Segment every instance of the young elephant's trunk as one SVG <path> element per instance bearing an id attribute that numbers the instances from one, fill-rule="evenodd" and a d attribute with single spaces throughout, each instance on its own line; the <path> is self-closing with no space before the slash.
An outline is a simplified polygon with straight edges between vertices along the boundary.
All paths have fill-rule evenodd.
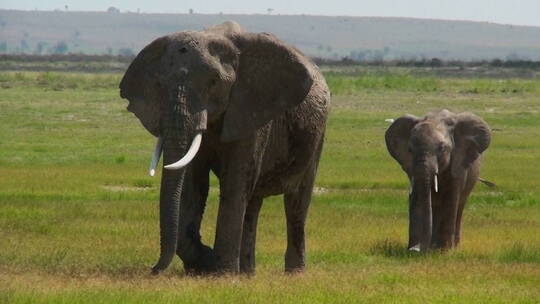
<path id="1" fill-rule="evenodd" d="M 432 181 L 434 174 L 432 174 L 428 166 L 421 166 L 424 168 L 417 170 L 414 176 L 414 182 L 410 196 L 409 217 L 409 250 L 414 251 L 427 251 L 430 247 L 432 235 L 432 208 L 431 193 Z"/>

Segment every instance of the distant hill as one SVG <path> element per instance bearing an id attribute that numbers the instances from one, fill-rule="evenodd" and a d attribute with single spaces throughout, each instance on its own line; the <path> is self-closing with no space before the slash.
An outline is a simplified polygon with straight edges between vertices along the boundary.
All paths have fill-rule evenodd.
<path id="1" fill-rule="evenodd" d="M 376 17 L 339 17 L 295 15 L 258 15 L 148 14 L 109 12 L 18 11 L 0 10 L 0 53 L 55 53 L 80 52 L 90 54 L 125 54 L 136 53 L 145 45 L 158 36 L 187 29 L 197 30 L 229 20 L 236 20 L 247 30 L 257 32 L 271 32 L 302 50 L 309 55 L 328 58 L 352 57 L 357 60 L 369 60 L 411 58 L 433 58 L 466 60 L 479 59 L 525 59 L 540 60 L 540 27 L 528 27 L 475 22 Z"/>

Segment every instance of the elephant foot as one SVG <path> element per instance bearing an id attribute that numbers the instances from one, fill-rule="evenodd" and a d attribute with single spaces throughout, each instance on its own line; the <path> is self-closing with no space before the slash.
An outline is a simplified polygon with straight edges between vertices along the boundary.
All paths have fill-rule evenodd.
<path id="1" fill-rule="evenodd" d="M 304 273 L 305 269 L 305 267 L 303 264 L 302 266 L 290 267 L 286 267 L 285 269 L 285 273 L 289 275 L 294 275 Z"/>
<path id="2" fill-rule="evenodd" d="M 440 241 L 442 242 L 439 242 L 431 244 L 430 249 L 432 251 L 434 251 L 442 253 L 446 252 L 456 247 L 455 244 L 454 244 L 450 242 L 446 242 Z"/>
<path id="3" fill-rule="evenodd" d="M 304 272 L 305 268 L 305 259 L 303 255 L 290 254 L 286 254 L 285 263 L 285 273 L 290 274 L 296 274 Z"/>
<path id="4" fill-rule="evenodd" d="M 239 274 L 240 272 L 240 266 L 238 261 L 234 261 L 229 263 L 218 262 L 217 273 L 219 275 L 231 275 Z"/>
<path id="5" fill-rule="evenodd" d="M 241 262 L 240 264 L 240 273 L 246 275 L 250 276 L 255 274 L 255 266 L 250 264 L 248 265 L 243 265 Z"/>
<path id="6" fill-rule="evenodd" d="M 286 252 L 285 257 L 285 272 L 290 274 L 299 273 L 303 272 L 305 270 L 306 260 L 305 256 L 305 252 L 302 248 L 302 250 L 289 250 L 289 248 Z"/>
<path id="7" fill-rule="evenodd" d="M 455 247 L 454 241 L 451 239 L 447 240 L 444 240 L 438 243 L 436 247 L 434 247 L 442 252 L 445 252 L 450 250 Z"/>
<path id="8" fill-rule="evenodd" d="M 216 257 L 212 249 L 206 246 L 203 246 L 200 251 L 195 261 L 184 262 L 184 267 L 186 275 L 192 275 L 196 276 L 201 275 L 215 274 L 218 270 Z"/>

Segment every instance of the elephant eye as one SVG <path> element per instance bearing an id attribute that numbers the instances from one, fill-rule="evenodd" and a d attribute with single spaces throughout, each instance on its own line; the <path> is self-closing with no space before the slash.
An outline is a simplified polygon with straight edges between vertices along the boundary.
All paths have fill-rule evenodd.
<path id="1" fill-rule="evenodd" d="M 183 54 L 187 52 L 187 48 L 185 47 L 183 47 L 178 50 L 179 52 L 179 53 Z"/>

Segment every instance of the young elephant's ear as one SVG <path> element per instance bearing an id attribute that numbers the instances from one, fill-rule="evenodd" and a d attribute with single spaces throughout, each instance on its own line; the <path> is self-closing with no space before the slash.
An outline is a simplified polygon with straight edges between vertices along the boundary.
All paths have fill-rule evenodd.
<path id="1" fill-rule="evenodd" d="M 454 128 L 454 148 L 452 154 L 452 176 L 457 177 L 466 169 L 479 157 L 482 152 L 488 148 L 491 138 L 491 130 L 487 123 L 479 117 L 470 113 L 462 113 L 457 116 L 456 124 Z"/>
<path id="2" fill-rule="evenodd" d="M 410 176 L 412 175 L 412 166 L 413 156 L 409 149 L 409 141 L 412 128 L 417 124 L 419 120 L 416 116 L 410 115 L 405 115 L 395 120 L 385 133 L 385 139 L 388 152 L 401 166 L 404 171 Z"/>
<path id="3" fill-rule="evenodd" d="M 313 84 L 313 78 L 311 69 L 312 63 L 296 50 L 284 44 L 273 36 L 265 34 L 241 33 L 230 38 L 240 51 L 236 80 L 231 92 L 228 108 L 225 113 L 221 137 L 222 141 L 228 142 L 244 138 L 250 135 L 276 117 L 299 104 L 305 99 Z"/>

